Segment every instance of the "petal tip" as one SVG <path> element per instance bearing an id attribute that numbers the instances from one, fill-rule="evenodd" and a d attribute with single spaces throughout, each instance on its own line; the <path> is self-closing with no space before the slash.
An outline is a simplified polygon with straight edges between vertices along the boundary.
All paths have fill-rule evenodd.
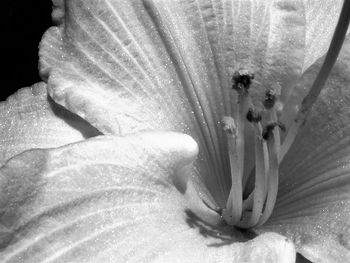
<path id="1" fill-rule="evenodd" d="M 189 135 L 185 134 L 180 134 L 179 137 L 181 137 L 180 139 L 182 142 L 184 157 L 192 162 L 196 159 L 197 155 L 198 155 L 199 149 L 197 142 Z"/>
<path id="2" fill-rule="evenodd" d="M 189 135 L 177 132 L 148 132 L 142 134 L 142 138 L 147 140 L 150 142 L 155 143 L 160 149 L 164 149 L 171 157 L 171 163 L 176 167 L 180 167 L 188 165 L 192 163 L 196 158 L 198 154 L 199 150 L 197 142 Z"/>

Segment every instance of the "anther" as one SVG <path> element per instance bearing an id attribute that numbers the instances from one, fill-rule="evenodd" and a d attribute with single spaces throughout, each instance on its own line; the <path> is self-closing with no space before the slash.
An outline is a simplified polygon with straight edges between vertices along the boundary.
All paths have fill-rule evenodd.
<path id="1" fill-rule="evenodd" d="M 232 89 L 239 91 L 244 90 L 248 90 L 254 78 L 254 74 L 249 72 L 249 71 L 244 69 L 240 69 L 240 70 L 234 72 L 233 76 L 232 77 Z"/>
<path id="2" fill-rule="evenodd" d="M 269 89 L 265 92 L 265 97 L 263 103 L 264 107 L 267 109 L 272 109 L 274 107 L 276 100 L 276 94 L 275 90 Z"/>
<path id="3" fill-rule="evenodd" d="M 264 127 L 263 131 L 262 132 L 262 138 L 267 141 L 268 140 L 270 139 L 274 128 L 277 126 L 284 132 L 286 129 L 285 125 L 282 123 L 278 121 L 276 122 L 270 123 Z"/>
<path id="4" fill-rule="evenodd" d="M 261 116 L 260 112 L 257 111 L 251 108 L 249 108 L 249 109 L 246 116 L 247 120 L 252 123 L 256 123 L 261 121 L 262 120 L 262 116 Z"/>
<path id="5" fill-rule="evenodd" d="M 231 173 L 231 180 L 232 184 L 226 205 L 222 212 L 222 216 L 228 224 L 235 225 L 242 219 L 242 208 L 243 202 L 242 185 L 244 170 L 245 142 L 245 125 L 247 114 L 251 104 L 251 99 L 248 90 L 254 77 L 248 70 L 241 69 L 236 71 L 232 77 L 232 88 L 236 90 L 238 94 L 238 107 L 235 113 L 235 120 L 231 117 L 225 117 L 223 120 L 223 128 L 226 134 Z"/>

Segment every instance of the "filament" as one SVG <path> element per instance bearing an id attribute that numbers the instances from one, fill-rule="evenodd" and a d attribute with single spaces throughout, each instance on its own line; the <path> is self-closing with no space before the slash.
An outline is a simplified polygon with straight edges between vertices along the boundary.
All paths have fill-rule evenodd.
<path id="1" fill-rule="evenodd" d="M 293 123 L 289 128 L 282 144 L 281 139 L 280 130 L 285 131 L 284 125 L 279 122 L 275 103 L 277 98 L 274 90 L 267 90 L 263 104 L 265 108 L 264 112 L 268 119 L 263 121 L 260 113 L 254 110 L 249 93 L 249 89 L 255 76 L 248 71 L 243 69 L 235 72 L 232 79 L 232 87 L 238 94 L 238 109 L 235 118 L 229 117 L 224 117 L 223 122 L 226 135 L 230 163 L 231 177 L 231 189 L 227 200 L 226 207 L 220 210 L 222 216 L 228 224 L 236 226 L 240 228 L 250 228 L 264 224 L 272 214 L 276 201 L 278 192 L 279 172 L 279 165 L 290 148 L 296 137 L 299 130 L 305 122 L 312 107 L 324 86 L 338 56 L 346 35 L 350 19 L 350 0 L 345 0 L 342 9 L 337 26 L 323 64 L 309 92 L 303 100 L 299 111 Z M 243 188 L 242 184 L 243 180 L 245 155 L 244 151 L 245 145 L 245 133 L 247 121 L 250 122 L 255 134 L 254 145 L 255 143 L 255 167 L 251 175 L 255 177 L 254 189 L 249 195 L 247 199 L 243 201 Z"/>

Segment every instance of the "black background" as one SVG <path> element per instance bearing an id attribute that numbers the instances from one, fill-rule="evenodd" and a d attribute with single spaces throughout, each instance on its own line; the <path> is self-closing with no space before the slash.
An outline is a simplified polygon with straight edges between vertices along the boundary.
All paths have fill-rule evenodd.
<path id="1" fill-rule="evenodd" d="M 7 0 L 2 2 L 2 28 L 3 30 L 1 39 L 3 44 L 3 53 L 2 66 L 0 70 L 1 74 L 0 101 L 4 100 L 18 89 L 24 87 L 30 86 L 35 83 L 40 81 L 38 70 L 38 46 L 42 36 L 46 29 L 53 25 L 51 19 L 52 4 L 50 0 Z"/>

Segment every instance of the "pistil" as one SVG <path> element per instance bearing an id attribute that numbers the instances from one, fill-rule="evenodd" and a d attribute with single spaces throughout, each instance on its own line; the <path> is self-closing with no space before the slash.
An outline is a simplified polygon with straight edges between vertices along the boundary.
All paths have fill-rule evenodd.
<path id="1" fill-rule="evenodd" d="M 230 165 L 232 186 L 231 189 L 226 206 L 226 209 L 223 209 L 222 215 L 228 224 L 234 225 L 240 220 L 242 212 L 242 183 L 240 171 L 239 167 L 240 163 L 238 151 L 237 140 L 237 128 L 234 119 L 230 117 L 224 117 L 222 121 L 223 123 L 223 128 L 226 135 Z"/>
<path id="2" fill-rule="evenodd" d="M 278 122 L 267 124 L 263 131 L 263 137 L 267 142 L 267 146 L 269 158 L 268 178 L 267 197 L 264 211 L 259 220 L 258 225 L 264 224 L 271 215 L 276 201 L 278 189 L 279 162 L 278 157 L 278 152 L 280 143 L 279 141 L 279 132 L 278 127 L 280 126 Z"/>
<path id="3" fill-rule="evenodd" d="M 268 90 L 265 94 L 265 98 L 263 104 L 268 115 L 267 122 L 263 127 L 261 116 L 254 111 L 249 94 L 248 90 L 252 82 L 254 75 L 245 70 L 241 70 L 234 73 L 232 80 L 232 88 L 238 92 L 238 108 L 235 120 L 230 117 L 225 117 L 223 121 L 228 143 L 232 185 L 226 206 L 222 211 L 222 215 L 227 223 L 242 228 L 249 228 L 262 225 L 268 220 L 271 215 L 276 202 L 278 186 L 279 165 L 288 151 L 294 141 L 299 130 L 303 125 L 312 107 L 324 86 L 338 56 L 341 48 L 343 44 L 350 20 L 350 1 L 345 0 L 342 9 L 330 46 L 323 64 L 309 92 L 302 102 L 300 110 L 291 126 L 289 127 L 282 146 L 279 129 L 285 131 L 284 125 L 279 122 L 275 106 L 276 98 L 276 93 L 272 90 Z M 255 132 L 255 182 L 254 189 L 243 204 L 242 183 L 244 164 L 244 147 L 245 123 L 246 119 L 252 124 Z"/>
<path id="4" fill-rule="evenodd" d="M 278 119 L 276 108 L 276 104 L 277 98 L 274 90 L 267 90 L 265 94 L 265 98 L 263 102 L 267 116 L 267 120 L 263 120 L 261 114 L 254 110 L 249 94 L 249 89 L 255 76 L 246 70 L 240 70 L 235 72 L 232 79 L 232 88 L 238 93 L 238 109 L 235 118 L 227 117 L 223 118 L 224 129 L 227 141 L 230 164 L 232 187 L 225 208 L 223 208 L 221 214 L 227 223 L 242 228 L 250 228 L 264 224 L 272 214 L 276 201 L 278 190 L 279 165 L 292 144 L 300 128 L 304 124 L 312 106 L 319 95 L 337 58 L 346 35 L 350 20 L 350 0 L 345 0 L 342 9 L 339 20 L 323 65 L 314 82 L 309 92 L 302 102 L 301 108 L 291 126 L 289 127 L 282 145 L 281 144 L 280 130 L 285 131 L 285 127 Z M 242 180 L 243 179 L 245 138 L 245 126 L 247 121 L 251 123 L 255 133 L 255 180 L 254 189 L 250 194 L 248 198 L 243 202 Z"/>

